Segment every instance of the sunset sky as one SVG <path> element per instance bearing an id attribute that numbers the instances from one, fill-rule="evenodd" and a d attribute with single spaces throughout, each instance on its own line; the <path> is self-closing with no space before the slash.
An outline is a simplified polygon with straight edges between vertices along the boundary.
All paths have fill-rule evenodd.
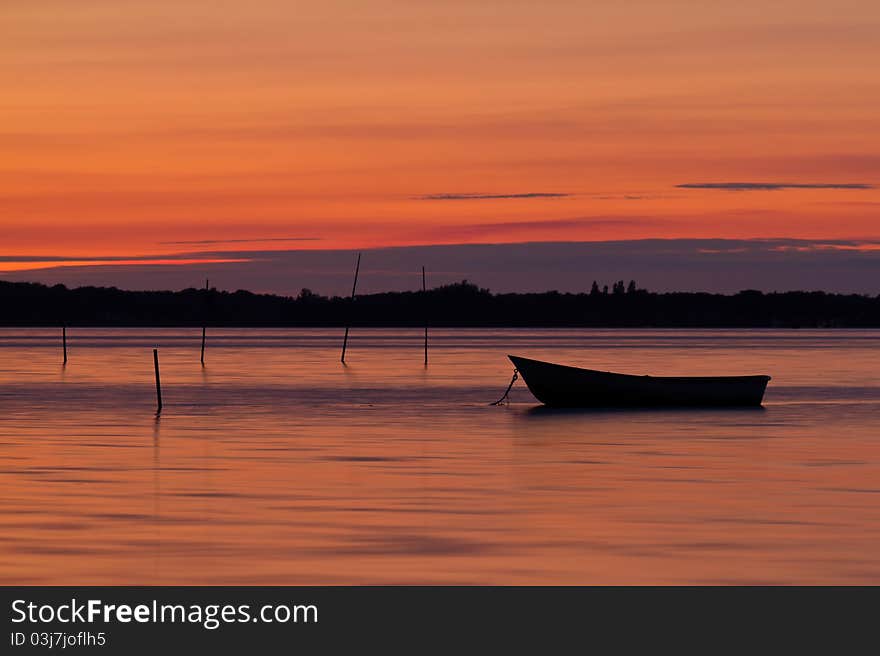
<path id="1" fill-rule="evenodd" d="M 876 0 L 712 1 L 630 0 L 626 2 L 483 0 L 172 0 L 2 0 L 0 27 L 0 277 L 51 280 L 49 266 L 101 264 L 102 271 L 138 265 L 194 268 L 253 257 L 247 252 L 356 249 L 439 244 L 789 238 L 827 250 L 831 240 L 847 240 L 846 249 L 877 252 L 880 235 L 880 6 Z"/>

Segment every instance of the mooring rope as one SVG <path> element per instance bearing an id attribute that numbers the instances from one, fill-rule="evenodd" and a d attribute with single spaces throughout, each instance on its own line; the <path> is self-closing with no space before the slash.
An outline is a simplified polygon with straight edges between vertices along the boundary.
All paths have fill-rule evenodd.
<path id="1" fill-rule="evenodd" d="M 513 376 L 509 385 L 502 397 L 498 400 L 488 405 L 492 406 L 496 406 L 500 405 L 506 401 L 513 386 L 518 378 L 518 373 L 517 369 L 514 369 Z"/>

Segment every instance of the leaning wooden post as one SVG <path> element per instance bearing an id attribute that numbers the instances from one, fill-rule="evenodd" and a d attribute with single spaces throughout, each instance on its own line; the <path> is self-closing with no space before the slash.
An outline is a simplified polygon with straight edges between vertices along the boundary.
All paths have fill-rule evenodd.
<path id="1" fill-rule="evenodd" d="M 206 318 L 203 314 L 203 325 L 201 345 L 201 350 L 200 361 L 202 366 L 204 366 L 205 360 L 206 331 Z M 205 307 L 207 304 L 207 299 L 209 292 L 209 281 L 210 280 L 206 279 L 205 292 Z"/>
<path id="2" fill-rule="evenodd" d="M 157 399 L 157 415 L 161 413 L 163 405 L 162 400 L 160 377 L 158 354 L 158 350 L 154 348 L 153 353 L 155 376 Z"/>
<path id="3" fill-rule="evenodd" d="M 425 267 L 422 265 L 422 289 L 424 321 L 424 364 L 427 368 L 428 362 L 428 317 L 427 308 L 426 283 Z"/>
<path id="4" fill-rule="evenodd" d="M 361 253 L 358 253 L 358 256 L 357 260 L 353 286 L 350 301 L 350 305 L 348 321 L 345 330 L 344 338 L 341 357 L 341 361 L 344 365 L 349 333 L 349 326 L 351 322 L 351 317 L 353 313 L 353 304 L 355 299 L 356 287 L 358 278 L 359 268 L 361 257 Z"/>
<path id="5" fill-rule="evenodd" d="M 62 326 L 62 334 L 63 356 L 63 364 L 66 365 L 68 361 L 67 345 L 66 332 L 66 326 Z"/>

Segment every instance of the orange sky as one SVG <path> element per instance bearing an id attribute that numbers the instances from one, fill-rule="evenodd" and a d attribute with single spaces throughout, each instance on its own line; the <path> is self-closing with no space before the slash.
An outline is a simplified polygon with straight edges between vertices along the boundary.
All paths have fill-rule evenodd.
<path id="1" fill-rule="evenodd" d="M 0 252 L 0 271 L 37 266 L 16 257 L 134 257 L 226 248 L 181 242 L 233 240 L 227 248 L 345 248 L 400 244 L 695 237 L 879 238 L 880 190 L 843 188 L 736 191 L 677 187 L 682 184 L 739 182 L 865 185 L 880 184 L 880 5 L 875 0 L 694 2 L 658 0 L 613 3 L 580 1 L 201 0 L 4 0 L 0 20 Z M 511 198 L 427 199 L 452 194 L 515 196 Z M 308 237 L 302 242 L 262 241 Z M 560 197 L 514 197 L 538 193 Z"/>

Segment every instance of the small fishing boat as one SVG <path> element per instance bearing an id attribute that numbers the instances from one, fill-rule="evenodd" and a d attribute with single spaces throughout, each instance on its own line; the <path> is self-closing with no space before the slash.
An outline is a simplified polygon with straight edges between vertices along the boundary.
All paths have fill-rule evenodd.
<path id="1" fill-rule="evenodd" d="M 534 396 L 545 405 L 555 407 L 635 407 L 682 406 L 760 406 L 770 376 L 762 375 L 710 377 L 665 377 L 630 375 L 572 367 L 509 355 L 510 359 Z"/>

